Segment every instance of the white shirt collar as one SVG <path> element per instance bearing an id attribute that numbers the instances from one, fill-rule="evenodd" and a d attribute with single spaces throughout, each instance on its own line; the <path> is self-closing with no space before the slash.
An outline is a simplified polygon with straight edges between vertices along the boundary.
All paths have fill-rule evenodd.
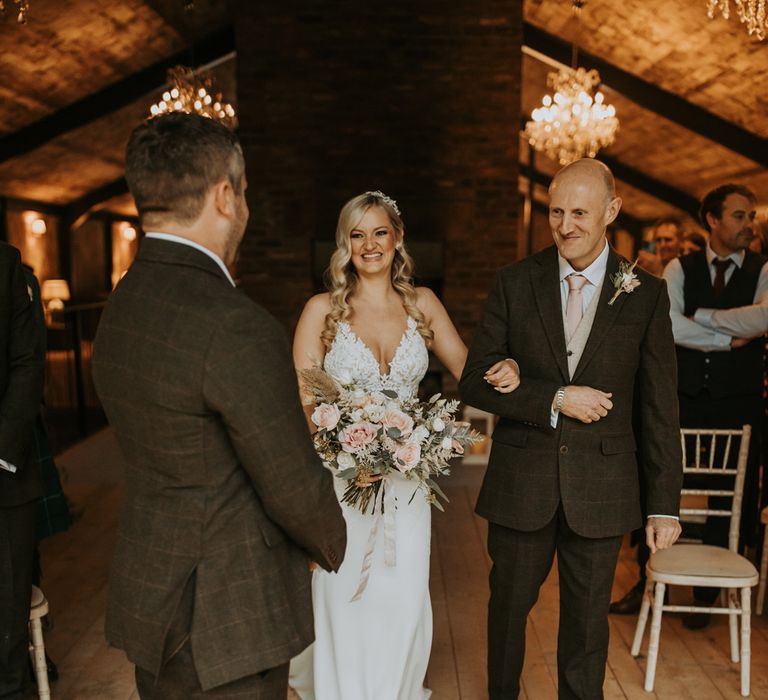
<path id="1" fill-rule="evenodd" d="M 744 250 L 740 250 L 735 252 L 728 256 L 738 268 L 741 268 L 746 254 Z M 718 257 L 712 249 L 709 242 L 706 247 L 706 256 L 708 264 L 711 266 L 714 259 Z"/>
<path id="2" fill-rule="evenodd" d="M 235 283 L 228 269 L 220 257 L 207 248 L 195 242 L 180 236 L 158 232 L 146 232 L 146 238 L 152 238 L 177 243 L 191 247 L 205 254 L 217 263 L 232 286 L 235 287 Z"/>
<path id="3" fill-rule="evenodd" d="M 589 283 L 595 286 L 600 286 L 605 276 L 609 252 L 610 248 L 606 239 L 603 249 L 596 259 L 585 269 L 581 271 L 577 271 L 573 269 L 569 262 L 558 253 L 559 273 L 559 278 L 561 283 L 571 274 L 575 273 L 585 276 Z"/>

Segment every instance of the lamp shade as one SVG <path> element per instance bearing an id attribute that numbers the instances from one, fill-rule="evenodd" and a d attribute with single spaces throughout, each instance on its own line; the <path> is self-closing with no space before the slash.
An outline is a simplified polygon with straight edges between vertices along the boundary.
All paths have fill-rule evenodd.
<path id="1" fill-rule="evenodd" d="M 70 290 L 67 281 L 63 279 L 50 279 L 43 282 L 41 289 L 41 299 L 46 302 L 55 299 L 65 301 L 70 299 Z"/>

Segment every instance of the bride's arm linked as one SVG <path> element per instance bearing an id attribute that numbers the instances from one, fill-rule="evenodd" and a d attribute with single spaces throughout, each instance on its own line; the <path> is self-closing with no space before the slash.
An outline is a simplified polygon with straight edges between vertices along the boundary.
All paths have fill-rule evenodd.
<path id="1" fill-rule="evenodd" d="M 559 387 L 557 382 L 526 375 L 515 391 L 501 395 L 487 380 L 486 375 L 492 367 L 508 358 L 510 354 L 507 341 L 509 326 L 507 304 L 500 275 L 490 293 L 483 318 L 476 332 L 459 385 L 460 396 L 465 403 L 505 418 L 544 427 L 550 425 L 553 399 Z"/>
<path id="2" fill-rule="evenodd" d="M 467 359 L 467 349 L 463 342 L 443 305 L 431 290 L 421 286 L 418 290 L 418 304 L 423 313 L 428 324 L 434 335 L 433 343 L 430 348 L 457 381 L 461 375 Z M 519 369 L 513 360 L 506 359 L 494 365 L 495 372 L 488 380 L 500 393 L 507 393 L 515 390 L 519 384 Z"/>

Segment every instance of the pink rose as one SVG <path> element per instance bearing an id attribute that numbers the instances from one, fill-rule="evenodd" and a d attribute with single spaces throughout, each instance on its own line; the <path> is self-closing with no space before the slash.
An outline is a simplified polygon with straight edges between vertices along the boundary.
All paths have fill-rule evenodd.
<path id="1" fill-rule="evenodd" d="M 465 451 L 465 449 L 463 445 L 459 442 L 453 438 L 452 443 L 453 451 L 458 455 L 463 455 Z"/>
<path id="2" fill-rule="evenodd" d="M 318 428 L 330 430 L 336 427 L 341 417 L 340 410 L 336 404 L 321 403 L 314 411 L 311 416 L 312 421 Z"/>
<path id="3" fill-rule="evenodd" d="M 414 442 L 405 442 L 398 447 L 395 452 L 396 466 L 402 473 L 406 473 L 415 467 L 419 463 L 421 456 L 421 452 L 419 444 Z"/>
<path id="4" fill-rule="evenodd" d="M 385 412 L 382 421 L 385 428 L 397 428 L 400 432 L 401 436 L 407 436 L 413 429 L 413 422 L 412 418 L 400 410 L 394 409 L 390 409 Z"/>
<path id="5" fill-rule="evenodd" d="M 378 426 L 366 421 L 361 421 L 348 426 L 343 429 L 339 435 L 339 439 L 342 448 L 345 452 L 356 453 L 362 449 L 376 438 L 378 431 Z"/>

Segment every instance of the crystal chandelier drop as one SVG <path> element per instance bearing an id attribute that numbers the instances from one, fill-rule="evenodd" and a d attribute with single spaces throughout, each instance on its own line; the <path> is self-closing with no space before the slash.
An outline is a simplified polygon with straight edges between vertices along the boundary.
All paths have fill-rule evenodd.
<path id="1" fill-rule="evenodd" d="M 764 40 L 768 31 L 768 2 L 764 0 L 734 0 L 738 16 L 741 23 L 745 24 L 749 35 L 754 36 L 760 41 Z M 726 21 L 730 15 L 730 0 L 707 0 L 707 15 L 712 20 L 718 8 Z"/>
<path id="2" fill-rule="evenodd" d="M 599 150 L 613 143 L 619 126 L 614 106 L 605 104 L 603 92 L 593 92 L 600 83 L 600 76 L 596 70 L 587 71 L 583 68 L 564 68 L 556 72 L 549 73 L 547 83 L 554 91 L 554 96 L 547 95 L 543 98 L 541 107 L 533 110 L 532 119 L 526 123 L 525 134 L 533 148 L 543 152 L 563 165 L 583 157 L 595 157 Z"/>
<path id="3" fill-rule="evenodd" d="M 168 79 L 169 89 L 164 92 L 161 100 L 150 107 L 151 116 L 156 116 L 167 113 L 174 112 L 196 113 L 209 118 L 217 119 L 230 129 L 234 129 L 237 125 L 237 121 L 235 111 L 231 104 L 224 102 L 222 94 L 213 92 L 213 83 L 210 78 L 199 76 L 191 67 L 177 66 L 168 71 Z"/>
<path id="4" fill-rule="evenodd" d="M 17 14 L 17 22 L 21 25 L 26 23 L 27 14 L 29 10 L 29 4 L 27 0 L 13 0 L 13 4 L 16 6 Z M 5 14 L 6 8 L 6 4 L 5 0 L 0 0 L 0 12 Z"/>

